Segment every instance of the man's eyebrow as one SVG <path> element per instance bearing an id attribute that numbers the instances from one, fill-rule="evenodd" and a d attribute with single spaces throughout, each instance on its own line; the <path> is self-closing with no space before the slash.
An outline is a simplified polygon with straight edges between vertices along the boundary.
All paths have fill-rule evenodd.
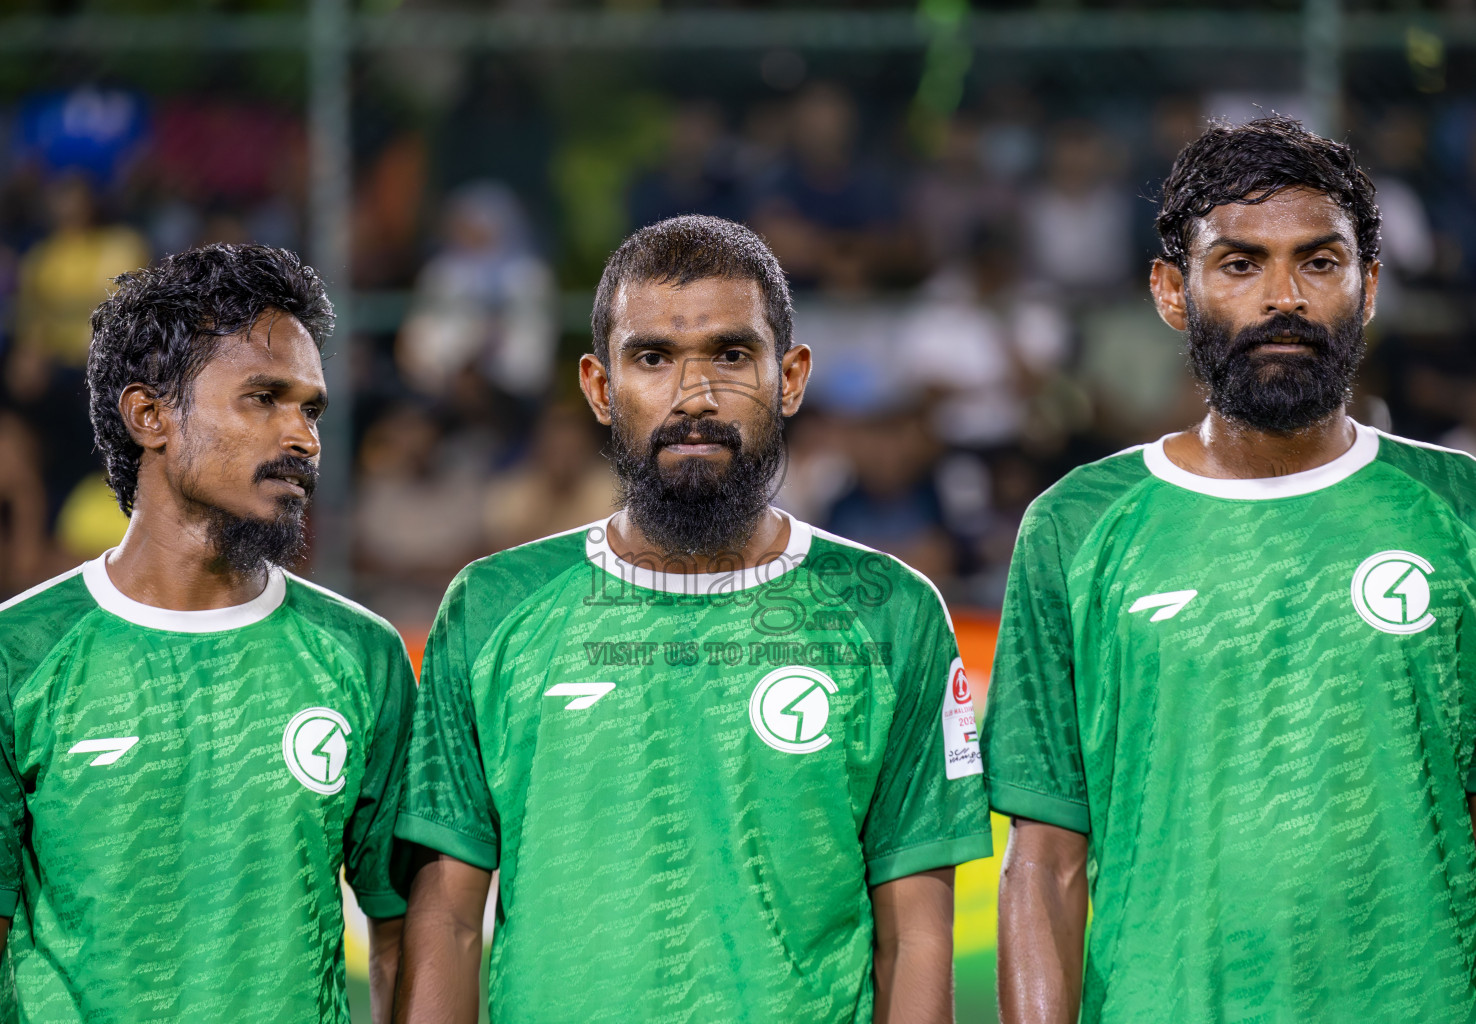
<path id="1" fill-rule="evenodd" d="M 1270 255 L 1267 246 L 1245 240 L 1227 236 L 1221 236 L 1212 240 L 1206 248 L 1206 252 L 1219 248 L 1260 256 Z M 1314 250 L 1335 242 L 1348 246 L 1350 242 L 1343 233 L 1335 231 L 1298 245 L 1292 252 L 1299 254 Z"/>
<path id="2" fill-rule="evenodd" d="M 753 329 L 745 327 L 724 331 L 708 339 L 709 346 L 715 348 L 737 345 L 749 347 L 755 349 L 761 349 L 766 345 L 766 340 L 763 336 Z"/>
<path id="3" fill-rule="evenodd" d="M 1260 244 L 1227 236 L 1220 236 L 1209 242 L 1205 249 L 1206 253 L 1218 248 L 1261 256 L 1269 255 L 1269 249 Z"/>
<path id="4" fill-rule="evenodd" d="M 1324 247 L 1334 242 L 1342 243 L 1345 247 L 1350 246 L 1349 241 L 1345 235 L 1340 232 L 1332 232 L 1298 246 L 1293 252 L 1302 253 Z"/>
<path id="5" fill-rule="evenodd" d="M 703 339 L 702 344 L 711 349 L 715 349 L 737 345 L 762 350 L 767 340 L 758 332 L 750 328 L 743 327 L 725 330 Z M 677 343 L 669 337 L 651 334 L 637 334 L 623 340 L 618 347 L 622 353 L 640 349 L 671 350 L 677 347 Z"/>
<path id="6" fill-rule="evenodd" d="M 668 350 L 674 347 L 674 342 L 670 339 L 661 335 L 643 334 L 635 334 L 622 341 L 619 346 L 620 352 L 627 352 L 638 349 L 649 349 Z"/>
<path id="7" fill-rule="evenodd" d="M 299 383 L 282 377 L 278 377 L 267 374 L 253 374 L 243 382 L 243 387 L 258 390 L 269 390 L 275 392 L 285 392 L 300 386 Z M 313 395 L 308 398 L 304 404 L 313 404 L 326 408 L 328 401 L 326 393 L 318 388 Z"/>

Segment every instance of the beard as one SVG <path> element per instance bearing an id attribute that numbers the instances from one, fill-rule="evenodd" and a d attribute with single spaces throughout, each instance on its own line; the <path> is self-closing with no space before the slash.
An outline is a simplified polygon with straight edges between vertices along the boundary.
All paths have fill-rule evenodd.
<path id="1" fill-rule="evenodd" d="M 1230 323 L 1203 315 L 1190 300 L 1187 307 L 1187 349 L 1194 376 L 1206 387 L 1209 406 L 1227 417 L 1266 432 L 1283 433 L 1306 428 L 1342 408 L 1351 399 L 1351 385 L 1365 351 L 1361 300 L 1353 313 L 1325 324 L 1284 312 L 1234 333 Z M 1251 356 L 1254 348 L 1293 335 L 1312 350 L 1310 354 L 1277 353 Z"/>
<path id="2" fill-rule="evenodd" d="M 306 547 L 306 510 L 317 481 L 317 467 L 307 459 L 284 456 L 258 467 L 252 483 L 286 475 L 299 476 L 306 492 L 305 496 L 284 495 L 276 498 L 276 513 L 266 518 L 236 513 L 191 493 L 195 488 L 192 480 L 185 483 L 181 491 L 194 511 L 204 522 L 215 559 L 233 573 L 252 576 L 274 566 L 290 566 L 304 554 Z"/>
<path id="3" fill-rule="evenodd" d="M 661 425 L 642 445 L 630 432 L 612 404 L 612 461 L 620 486 L 620 502 L 635 526 L 663 555 L 712 558 L 727 553 L 735 558 L 767 511 L 776 488 L 774 482 L 785 456 L 781 419 L 776 415 L 765 416 L 755 437 L 745 444 L 737 423 L 708 419 L 686 420 Z M 664 469 L 658 460 L 662 446 L 687 442 L 694 434 L 704 443 L 723 444 L 730 452 L 726 467 L 702 457 L 683 457 L 673 466 Z"/>

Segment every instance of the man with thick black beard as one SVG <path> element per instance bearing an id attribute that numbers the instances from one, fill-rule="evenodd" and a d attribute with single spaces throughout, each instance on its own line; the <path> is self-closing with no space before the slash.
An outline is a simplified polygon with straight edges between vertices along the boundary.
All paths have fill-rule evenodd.
<path id="1" fill-rule="evenodd" d="M 1166 182 L 1157 224 L 1164 251 L 1152 266 L 1151 289 L 1161 317 L 1183 332 L 1209 408 L 1199 425 L 1075 471 L 1031 506 L 1015 551 L 983 729 L 986 772 L 992 805 L 1014 819 L 1000 887 L 1000 1004 L 1006 1023 L 1177 1024 L 1188 1022 L 1463 1024 L 1476 1019 L 1476 837 L 1476 461 L 1463 454 L 1387 436 L 1351 420 L 1346 411 L 1378 285 L 1378 217 L 1372 186 L 1347 148 L 1276 116 L 1237 127 L 1213 126 L 1179 155 Z M 1094 914 L 1085 962 L 1082 949 L 1089 895 Z"/>
<path id="2" fill-rule="evenodd" d="M 319 351 L 334 317 L 318 276 L 287 251 L 257 246 L 209 246 L 118 278 L 118 291 L 95 310 L 88 373 L 93 424 L 112 488 L 130 524 L 118 548 L 0 606 L 0 930 L 7 934 L 5 1019 L 56 1022 L 191 1020 L 347 1023 L 340 870 L 369 916 L 374 1020 L 388 1020 L 404 906 L 390 863 L 414 685 L 405 647 L 387 622 L 281 569 L 302 551 L 305 510 L 317 476 L 319 418 L 327 403 Z"/>
<path id="3" fill-rule="evenodd" d="M 473 562 L 450 588 L 427 646 L 398 835 L 426 847 L 411 889 L 397 1021 L 472 1023 L 477 1019 L 481 929 L 492 871 L 500 870 L 488 1004 L 491 1019 L 521 1022 L 678 1021 L 934 1024 L 952 1021 L 952 882 L 954 865 L 991 852 L 971 700 L 946 611 L 929 582 L 893 559 L 818 531 L 769 505 L 783 459 L 782 419 L 798 410 L 811 366 L 808 348 L 791 344 L 792 314 L 784 273 L 758 235 L 716 217 L 681 217 L 637 231 L 609 260 L 595 300 L 592 353 L 581 361 L 581 386 L 598 420 L 611 426 L 623 508 L 605 521 Z"/>

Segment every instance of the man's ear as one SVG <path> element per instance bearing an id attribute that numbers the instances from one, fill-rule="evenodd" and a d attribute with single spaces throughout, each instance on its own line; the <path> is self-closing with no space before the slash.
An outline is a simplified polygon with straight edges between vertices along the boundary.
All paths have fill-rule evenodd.
<path id="1" fill-rule="evenodd" d="M 598 422 L 605 426 L 611 426 L 610 407 L 610 395 L 611 389 L 608 369 L 594 354 L 586 354 L 581 357 L 579 368 L 579 379 L 581 389 Z"/>
<path id="2" fill-rule="evenodd" d="M 1184 332 L 1187 328 L 1187 298 L 1185 278 L 1182 270 L 1177 265 L 1155 257 L 1150 272 L 1150 288 L 1158 314 L 1165 323 L 1176 331 Z"/>
<path id="3" fill-rule="evenodd" d="M 800 408 L 812 367 L 812 351 L 807 345 L 797 344 L 790 347 L 781 360 L 781 415 L 786 418 L 793 416 Z"/>
<path id="4" fill-rule="evenodd" d="M 1363 321 L 1365 325 L 1372 319 L 1375 313 L 1377 293 L 1381 267 L 1381 262 L 1374 258 L 1364 271 Z"/>
<path id="5" fill-rule="evenodd" d="M 133 383 L 124 388 L 119 399 L 119 411 L 125 426 L 134 442 L 146 450 L 162 451 L 175 426 L 175 410 L 164 402 L 153 390 L 141 383 Z"/>

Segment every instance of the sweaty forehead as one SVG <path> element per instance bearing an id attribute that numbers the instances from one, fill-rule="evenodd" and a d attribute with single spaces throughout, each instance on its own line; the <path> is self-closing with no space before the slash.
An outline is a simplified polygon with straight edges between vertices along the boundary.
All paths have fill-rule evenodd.
<path id="1" fill-rule="evenodd" d="M 306 328 L 294 317 L 289 314 L 269 310 L 256 320 L 249 331 L 223 338 L 213 356 L 202 371 L 202 377 L 208 374 L 233 377 L 266 374 L 310 386 L 323 388 L 323 378 L 321 357 L 316 345 Z"/>
<path id="2" fill-rule="evenodd" d="M 740 330 L 753 330 L 772 340 L 772 332 L 767 324 L 763 294 L 757 281 L 715 277 L 701 279 L 682 285 L 664 282 L 636 281 L 622 283 L 612 299 L 611 316 L 612 341 L 631 336 L 657 335 L 675 337 L 686 334 L 701 336 Z"/>
<path id="3" fill-rule="evenodd" d="M 1255 244 L 1274 252 L 1280 249 L 1294 249 L 1301 243 L 1335 234 L 1342 235 L 1356 256 L 1356 232 L 1352 217 L 1327 194 L 1303 188 L 1282 190 L 1259 203 L 1230 203 L 1215 207 L 1196 221 L 1190 247 L 1191 255 L 1202 256 L 1217 239 L 1227 238 Z"/>

